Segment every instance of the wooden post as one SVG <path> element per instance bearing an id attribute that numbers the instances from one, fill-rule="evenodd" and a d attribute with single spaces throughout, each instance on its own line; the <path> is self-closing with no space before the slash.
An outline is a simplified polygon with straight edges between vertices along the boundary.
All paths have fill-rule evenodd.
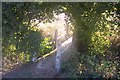
<path id="1" fill-rule="evenodd" d="M 61 60 L 61 55 L 62 51 L 61 53 L 62 44 L 60 40 L 57 40 L 58 35 L 58 31 L 56 29 L 55 34 L 55 40 L 57 51 L 55 59 L 55 68 L 57 72 L 60 72 L 60 68 Z"/>
<path id="2" fill-rule="evenodd" d="M 66 39 L 68 39 L 69 35 L 68 31 L 69 27 L 68 22 L 67 24 L 67 19 L 65 19 L 66 22 L 65 27 L 66 35 Z"/>
<path id="3" fill-rule="evenodd" d="M 56 55 L 56 59 L 55 68 L 57 72 L 60 72 L 61 66 L 61 56 L 62 50 L 61 52 L 62 44 L 60 40 L 59 39 L 56 43 L 57 52 Z"/>
<path id="4" fill-rule="evenodd" d="M 54 36 L 54 40 L 53 40 L 55 43 L 55 47 L 56 45 L 58 33 L 58 30 L 56 28 Z"/>
<path id="5" fill-rule="evenodd" d="M 55 31 L 54 37 L 55 45 L 57 41 L 58 32 L 57 28 Z"/>

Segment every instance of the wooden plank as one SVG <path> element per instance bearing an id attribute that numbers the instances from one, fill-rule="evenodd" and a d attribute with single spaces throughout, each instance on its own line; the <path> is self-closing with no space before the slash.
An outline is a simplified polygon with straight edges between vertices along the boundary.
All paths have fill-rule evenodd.
<path id="1" fill-rule="evenodd" d="M 70 37 L 70 38 L 63 42 L 62 45 L 63 46 L 65 46 L 72 42 L 72 37 Z"/>
<path id="2" fill-rule="evenodd" d="M 47 57 L 48 56 L 49 56 L 54 53 L 56 52 L 55 61 L 55 68 L 56 72 L 60 72 L 61 66 L 61 56 L 64 51 L 68 49 L 71 44 L 70 44 L 72 41 L 72 37 L 71 37 L 62 43 L 60 39 L 61 38 L 67 35 L 65 34 L 64 34 L 58 37 L 58 30 L 56 30 L 54 36 L 54 40 L 56 44 L 56 49 L 47 54 L 44 55 L 37 60 L 38 61 Z M 67 47 L 63 50 L 62 51 L 62 47 Z"/>
<path id="3" fill-rule="evenodd" d="M 67 34 L 64 34 L 60 36 L 56 39 L 59 39 L 65 36 Z"/>
<path id="4" fill-rule="evenodd" d="M 38 61 L 47 57 L 53 54 L 58 50 L 56 49 L 54 49 L 54 50 L 49 53 L 48 53 L 37 59 L 37 61 Z"/>
<path id="5" fill-rule="evenodd" d="M 57 48 L 55 49 L 49 53 L 48 53 L 37 59 L 37 61 L 38 61 L 45 58 L 45 57 L 49 57 L 48 56 L 55 53 L 56 51 L 57 53 Z M 62 46 L 64 46 L 70 43 L 71 42 L 72 38 L 72 37 L 68 39 L 62 43 Z M 69 40 L 70 42 L 68 42 Z"/>

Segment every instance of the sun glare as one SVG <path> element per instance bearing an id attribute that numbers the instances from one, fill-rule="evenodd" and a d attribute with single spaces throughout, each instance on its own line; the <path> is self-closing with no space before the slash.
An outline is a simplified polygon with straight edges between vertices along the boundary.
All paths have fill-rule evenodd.
<path id="1" fill-rule="evenodd" d="M 36 25 L 38 26 L 34 26 L 40 30 L 42 30 L 44 35 L 46 36 L 49 35 L 53 35 L 56 29 L 57 31 L 58 29 L 58 34 L 59 32 L 58 36 L 60 36 L 64 34 L 66 34 L 66 24 L 67 24 L 65 20 L 65 16 L 66 18 L 65 13 L 60 13 L 62 14 L 56 15 L 54 13 L 54 17 L 57 19 L 50 23 L 46 22 L 48 23 L 42 23 L 44 22 L 39 23 L 39 20 L 35 19 L 34 19 L 31 21 L 32 25 L 38 24 Z M 67 27 L 68 27 L 68 26 L 67 25 Z"/>

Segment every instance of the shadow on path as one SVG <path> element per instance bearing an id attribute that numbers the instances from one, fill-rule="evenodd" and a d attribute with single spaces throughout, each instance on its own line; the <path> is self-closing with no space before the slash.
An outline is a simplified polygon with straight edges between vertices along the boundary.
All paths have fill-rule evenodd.
<path id="1" fill-rule="evenodd" d="M 52 54 L 50 55 L 45 58 L 40 60 L 39 62 L 35 63 L 29 63 L 25 64 L 20 67 L 16 68 L 17 69 L 12 70 L 6 74 L 1 77 L 6 78 L 54 78 L 56 76 L 55 65 L 55 55 L 57 54 Z M 62 58 L 63 61 L 66 61 L 69 57 L 71 55 L 67 55 L 70 53 L 71 49 L 72 44 L 62 55 L 63 55 Z M 70 44 L 66 45 L 67 46 Z M 65 48 L 64 46 L 63 48 Z"/>

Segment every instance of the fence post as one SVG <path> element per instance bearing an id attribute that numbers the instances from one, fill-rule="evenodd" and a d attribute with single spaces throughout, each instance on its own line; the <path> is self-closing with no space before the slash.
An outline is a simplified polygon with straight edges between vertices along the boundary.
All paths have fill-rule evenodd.
<path id="1" fill-rule="evenodd" d="M 66 39 L 68 39 L 69 35 L 68 31 L 69 27 L 69 26 L 66 18 L 65 20 L 66 22 L 65 27 L 66 35 Z"/>
<path id="2" fill-rule="evenodd" d="M 55 68 L 57 72 L 60 72 L 60 68 L 61 60 L 61 52 L 62 44 L 60 40 L 57 40 L 58 35 L 58 31 L 56 29 L 55 34 L 55 40 L 57 51 L 55 59 Z"/>
<path id="3" fill-rule="evenodd" d="M 56 28 L 54 36 L 55 45 L 56 43 L 58 34 L 58 30 Z"/>
<path id="4" fill-rule="evenodd" d="M 56 55 L 56 59 L 55 68 L 57 72 L 60 72 L 61 66 L 61 56 L 62 50 L 61 52 L 62 44 L 60 40 L 57 40 L 56 45 L 57 51 Z"/>

